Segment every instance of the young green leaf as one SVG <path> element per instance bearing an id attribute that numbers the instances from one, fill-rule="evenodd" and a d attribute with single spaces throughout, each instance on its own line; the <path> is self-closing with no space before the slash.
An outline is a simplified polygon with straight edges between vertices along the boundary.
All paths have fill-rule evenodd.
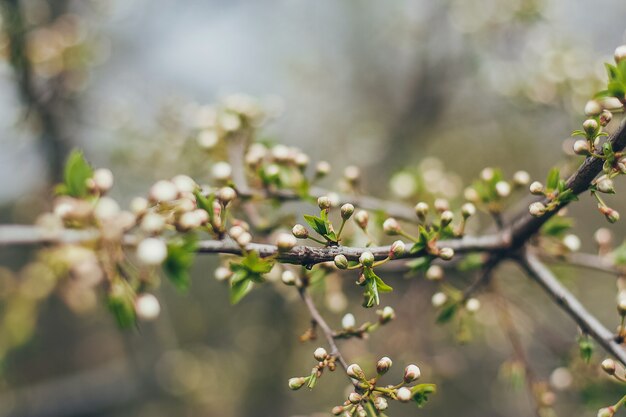
<path id="1" fill-rule="evenodd" d="M 83 198 L 89 195 L 89 190 L 87 182 L 93 175 L 93 170 L 92 168 L 85 159 L 83 153 L 75 149 L 69 156 L 64 169 L 64 183 L 57 187 L 56 192 L 59 194 L 67 195 L 78 198 Z"/>
<path id="2" fill-rule="evenodd" d="M 197 238 L 195 234 L 187 234 L 182 239 L 178 239 L 168 243 L 167 247 L 168 251 L 168 255 L 163 264 L 163 269 L 170 280 L 178 289 L 183 290 L 187 289 L 190 283 L 189 270 L 194 261 L 197 249 Z"/>

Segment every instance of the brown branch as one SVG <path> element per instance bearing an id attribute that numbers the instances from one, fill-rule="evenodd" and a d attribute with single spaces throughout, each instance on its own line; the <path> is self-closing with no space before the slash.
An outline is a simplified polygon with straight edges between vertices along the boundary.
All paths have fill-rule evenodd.
<path id="1" fill-rule="evenodd" d="M 577 323 L 584 333 L 588 334 L 593 338 L 609 353 L 615 356 L 622 364 L 626 364 L 626 349 L 617 341 L 617 337 L 603 325 L 591 314 L 586 309 L 570 291 L 566 289 L 552 273 L 536 256 L 531 253 L 527 253 L 521 257 L 517 261 L 530 277 L 540 285 L 544 290 L 556 303 L 560 307 Z"/>

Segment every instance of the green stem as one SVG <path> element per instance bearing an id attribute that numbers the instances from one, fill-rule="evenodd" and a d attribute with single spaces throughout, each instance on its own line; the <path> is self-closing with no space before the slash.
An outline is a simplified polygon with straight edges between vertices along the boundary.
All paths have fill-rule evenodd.
<path id="1" fill-rule="evenodd" d="M 398 235 L 402 236 L 412 241 L 413 242 L 418 242 L 419 239 L 411 235 L 403 230 L 398 231 Z"/>
<path id="2" fill-rule="evenodd" d="M 328 242 L 320 240 L 317 239 L 311 236 L 308 236 L 307 238 L 312 240 L 316 242 L 321 244 L 326 245 Z"/>
<path id="3" fill-rule="evenodd" d="M 346 223 L 346 219 L 342 219 L 342 222 L 339 230 L 336 236 L 337 243 L 338 241 L 339 243 L 340 237 L 341 235 L 343 230 Z"/>

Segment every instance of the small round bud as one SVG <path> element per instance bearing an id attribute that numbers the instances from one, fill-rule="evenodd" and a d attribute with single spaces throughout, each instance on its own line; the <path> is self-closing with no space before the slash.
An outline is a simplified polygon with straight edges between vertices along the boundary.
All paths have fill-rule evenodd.
<path id="1" fill-rule="evenodd" d="M 247 231 L 242 227 L 238 225 L 235 225 L 229 229 L 229 234 L 232 238 L 236 240 L 237 239 L 244 233 Z"/>
<path id="2" fill-rule="evenodd" d="M 348 260 L 345 255 L 341 254 L 335 256 L 334 261 L 335 266 L 339 269 L 347 269 L 349 265 Z"/>
<path id="3" fill-rule="evenodd" d="M 392 364 L 392 360 L 388 357 L 382 357 L 377 363 L 376 367 L 378 374 L 384 374 L 391 368 Z"/>
<path id="4" fill-rule="evenodd" d="M 348 401 L 353 404 L 358 404 L 361 402 L 362 398 L 363 397 L 359 394 L 355 392 L 351 392 L 348 397 Z"/>
<path id="5" fill-rule="evenodd" d="M 143 263 L 147 265 L 159 265 L 167 258 L 167 246 L 163 240 L 155 238 L 146 238 L 139 243 L 137 247 L 137 258 Z"/>
<path id="6" fill-rule="evenodd" d="M 590 100 L 585 104 L 584 111 L 585 115 L 589 117 L 594 117 L 600 115 L 602 111 L 602 107 L 600 103 L 596 100 Z"/>
<path id="7" fill-rule="evenodd" d="M 340 202 L 340 195 L 334 192 L 329 192 L 327 195 L 330 201 L 331 207 L 336 207 L 338 206 Z"/>
<path id="8" fill-rule="evenodd" d="M 544 191 L 544 187 L 542 183 L 538 181 L 532 182 L 529 188 L 531 194 L 536 195 L 543 195 Z"/>
<path id="9" fill-rule="evenodd" d="M 581 246 L 581 241 L 579 237 L 573 234 L 569 234 L 564 237 L 562 241 L 564 246 L 570 251 L 573 252 L 580 250 Z"/>
<path id="10" fill-rule="evenodd" d="M 221 282 L 226 280 L 230 278 L 232 276 L 232 272 L 229 268 L 223 266 L 217 267 L 214 272 L 214 276 L 216 280 Z"/>
<path id="11" fill-rule="evenodd" d="M 599 128 L 598 122 L 594 119 L 588 119 L 583 122 L 583 130 L 590 136 L 595 136 Z"/>
<path id="12" fill-rule="evenodd" d="M 306 154 L 300 152 L 300 153 L 296 154 L 294 161 L 297 167 L 303 170 L 309 165 L 310 159 Z"/>
<path id="13" fill-rule="evenodd" d="M 221 161 L 214 164 L 211 170 L 212 175 L 216 180 L 225 181 L 231 177 L 232 173 L 232 168 L 230 164 L 223 161 Z"/>
<path id="14" fill-rule="evenodd" d="M 136 197 L 131 200 L 130 207 L 131 211 L 136 215 L 139 216 L 144 215 L 147 210 L 149 206 L 148 200 L 142 197 Z"/>
<path id="15" fill-rule="evenodd" d="M 237 195 L 236 191 L 233 188 L 229 187 L 221 187 L 223 188 L 219 189 L 216 195 L 219 200 L 225 205 L 226 205 L 235 199 Z"/>
<path id="16" fill-rule="evenodd" d="M 490 167 L 487 167 L 483 169 L 480 174 L 481 179 L 485 181 L 490 181 L 494 178 L 495 174 L 495 173 L 494 169 Z"/>
<path id="17" fill-rule="evenodd" d="M 286 285 L 291 286 L 296 284 L 296 275 L 290 270 L 285 270 L 281 275 L 281 281 Z"/>
<path id="18" fill-rule="evenodd" d="M 327 350 L 322 347 L 318 347 L 314 352 L 313 355 L 316 360 L 320 362 L 324 361 L 328 356 Z"/>
<path id="19" fill-rule="evenodd" d="M 545 213 L 546 209 L 545 205 L 543 203 L 539 202 L 534 202 L 536 203 L 532 203 L 529 207 L 529 212 L 532 216 L 536 217 L 540 217 Z"/>
<path id="20" fill-rule="evenodd" d="M 451 210 L 446 210 L 441 213 L 440 218 L 441 223 L 441 227 L 444 227 L 448 225 L 453 221 L 454 215 Z"/>
<path id="21" fill-rule="evenodd" d="M 383 230 L 386 234 L 391 235 L 396 235 L 401 231 L 400 226 L 398 222 L 395 218 L 388 218 L 384 221 L 383 226 Z"/>
<path id="22" fill-rule="evenodd" d="M 369 213 L 363 210 L 360 210 L 355 214 L 354 219 L 355 221 L 360 228 L 364 230 L 366 229 L 369 221 Z"/>
<path id="23" fill-rule="evenodd" d="M 480 308 L 481 304 L 479 300 L 475 298 L 471 298 L 467 300 L 465 304 L 465 308 L 469 313 L 473 313 L 477 312 Z"/>
<path id="24" fill-rule="evenodd" d="M 178 197 L 178 190 L 176 186 L 170 181 L 162 180 L 157 182 L 150 188 L 149 195 L 150 199 L 157 202 L 166 202 L 174 200 Z"/>
<path id="25" fill-rule="evenodd" d="M 509 183 L 505 181 L 500 181 L 495 184 L 495 188 L 496 192 L 499 197 L 504 198 L 509 196 L 511 191 L 511 188 Z"/>
<path id="26" fill-rule="evenodd" d="M 120 213 L 120 208 L 118 203 L 113 199 L 109 197 L 100 197 L 95 207 L 93 212 L 95 217 L 99 220 L 104 221 L 112 219 Z"/>
<path id="27" fill-rule="evenodd" d="M 355 209 L 353 205 L 349 203 L 343 204 L 340 210 L 342 219 L 344 220 L 348 220 L 352 215 L 353 214 Z"/>
<path id="28" fill-rule="evenodd" d="M 350 313 L 348 313 L 343 316 L 341 324 L 343 329 L 352 329 L 354 328 L 356 324 L 356 320 L 354 315 Z"/>
<path id="29" fill-rule="evenodd" d="M 336 406 L 332 408 L 331 413 L 332 414 L 335 416 L 337 416 L 341 415 L 344 411 L 344 407 L 342 406 Z"/>
<path id="30" fill-rule="evenodd" d="M 617 307 L 618 312 L 621 316 L 625 316 L 626 314 L 626 297 L 620 297 L 618 298 Z"/>
<path id="31" fill-rule="evenodd" d="M 383 324 L 385 324 L 392 320 L 394 320 L 396 316 L 395 311 L 391 306 L 385 306 L 382 311 L 380 315 L 380 319 Z"/>
<path id="32" fill-rule="evenodd" d="M 444 275 L 444 271 L 442 267 L 438 265 L 431 265 L 427 270 L 425 275 L 428 280 L 432 280 L 434 281 L 443 279 Z"/>
<path id="33" fill-rule="evenodd" d="M 300 224 L 295 224 L 292 229 L 292 233 L 296 238 L 301 239 L 305 239 L 308 237 L 309 233 L 307 229 L 302 225 Z"/>
<path id="34" fill-rule="evenodd" d="M 195 211 L 190 211 L 182 214 L 179 219 L 178 222 L 179 229 L 184 230 L 191 230 L 201 226 L 201 219 Z"/>
<path id="35" fill-rule="evenodd" d="M 406 247 L 405 243 L 400 240 L 394 241 L 390 248 L 389 257 L 393 259 L 400 257 L 405 253 Z"/>
<path id="36" fill-rule="evenodd" d="M 451 248 L 446 248 L 440 248 L 438 256 L 443 260 L 450 260 L 452 259 L 454 255 L 454 250 Z"/>
<path id="37" fill-rule="evenodd" d="M 198 186 L 194 180 L 190 177 L 186 175 L 177 175 L 170 180 L 177 188 L 180 193 L 193 193 Z"/>
<path id="38" fill-rule="evenodd" d="M 530 176 L 528 172 L 521 170 L 516 172 L 515 172 L 513 176 L 513 183 L 517 186 L 525 186 L 529 184 L 530 180 Z"/>
<path id="39" fill-rule="evenodd" d="M 612 194 L 615 193 L 614 183 L 613 182 L 607 175 L 604 175 L 597 179 L 596 186 L 598 190 L 599 191 L 603 193 L 608 193 Z"/>
<path id="40" fill-rule="evenodd" d="M 359 262 L 365 267 L 370 267 L 374 264 L 375 259 L 374 255 L 370 252 L 368 251 L 364 251 L 359 258 Z"/>
<path id="41" fill-rule="evenodd" d="M 625 59 L 626 59 L 626 45 L 621 45 L 616 48 L 614 54 L 614 58 L 616 63 L 619 63 Z"/>
<path id="42" fill-rule="evenodd" d="M 322 210 L 326 210 L 330 208 L 332 204 L 330 198 L 327 196 L 322 196 L 317 199 L 317 201 L 318 207 Z"/>
<path id="43" fill-rule="evenodd" d="M 359 180 L 361 173 L 360 174 L 360 169 L 356 166 L 350 165 L 352 166 L 347 166 L 344 170 L 344 176 L 348 182 L 353 183 L 357 182 Z"/>
<path id="44" fill-rule="evenodd" d="M 616 364 L 614 360 L 609 358 L 606 359 L 601 362 L 601 366 L 604 372 L 605 372 L 609 375 L 614 375 L 616 371 Z"/>
<path id="45" fill-rule="evenodd" d="M 439 198 L 435 200 L 434 205 L 436 211 L 440 213 L 444 211 L 449 210 L 450 208 L 448 200 L 440 198 Z"/>
<path id="46" fill-rule="evenodd" d="M 415 211 L 418 217 L 421 221 L 425 221 L 426 216 L 427 216 L 429 211 L 429 207 L 427 203 L 423 202 L 420 202 L 415 205 Z"/>
<path id="47" fill-rule="evenodd" d="M 610 406 L 611 407 L 605 407 L 598 410 L 597 417 L 613 417 L 615 413 L 614 407 Z"/>
<path id="48" fill-rule="evenodd" d="M 101 193 L 105 193 L 111 189 L 113 185 L 114 181 L 113 173 L 108 169 L 100 168 L 102 169 L 96 169 L 93 174 L 93 184 L 96 190 L 97 190 Z"/>
<path id="49" fill-rule="evenodd" d="M 603 215 L 605 215 L 606 219 L 611 223 L 614 223 L 618 221 L 620 217 L 619 212 L 609 207 L 598 205 L 598 208 Z"/>
<path id="50" fill-rule="evenodd" d="M 307 379 L 304 377 L 295 377 L 289 379 L 288 385 L 291 390 L 297 390 L 301 388 L 306 383 Z"/>
<path id="51" fill-rule="evenodd" d="M 403 379 L 405 383 L 410 383 L 416 380 L 421 376 L 421 372 L 419 367 L 413 364 L 409 364 L 405 369 L 404 375 Z"/>
<path id="52" fill-rule="evenodd" d="M 461 209 L 462 215 L 465 219 L 466 219 L 476 214 L 476 208 L 474 204 L 472 203 L 464 203 Z"/>
<path id="53" fill-rule="evenodd" d="M 149 321 L 153 320 L 157 318 L 160 312 L 160 305 L 158 300 L 155 296 L 151 294 L 146 293 L 138 296 L 135 301 L 134 306 L 137 317 L 142 320 Z"/>
<path id="54" fill-rule="evenodd" d="M 277 242 L 276 242 L 279 252 L 283 252 L 290 251 L 297 243 L 296 239 L 292 234 L 282 233 L 280 234 L 279 234 L 277 238 Z"/>
<path id="55" fill-rule="evenodd" d="M 600 125 L 602 126 L 606 126 L 609 124 L 613 117 L 613 114 L 608 110 L 603 110 L 599 117 Z"/>
<path id="56" fill-rule="evenodd" d="M 242 247 L 244 247 L 248 245 L 252 240 L 252 236 L 250 233 L 246 232 L 244 233 L 242 233 L 236 240 L 237 244 Z"/>
<path id="57" fill-rule="evenodd" d="M 612 244 L 613 238 L 611 230 L 610 230 L 606 228 L 599 228 L 594 234 L 594 239 L 599 246 L 607 246 Z"/>
<path id="58" fill-rule="evenodd" d="M 407 402 L 411 400 L 412 396 L 411 390 L 406 387 L 402 387 L 397 390 L 396 396 L 399 401 L 403 402 Z"/>
<path id="59" fill-rule="evenodd" d="M 440 307 L 445 304 L 447 300 L 447 296 L 445 293 L 441 292 L 437 292 L 432 296 L 431 301 L 432 305 L 437 308 Z"/>
<path id="60" fill-rule="evenodd" d="M 316 176 L 321 177 L 328 175 L 331 169 L 331 165 L 326 161 L 319 161 L 316 166 Z"/>
<path id="61" fill-rule="evenodd" d="M 352 378 L 358 379 L 362 379 L 366 378 L 364 373 L 358 364 L 352 364 L 350 365 L 349 365 L 346 371 L 347 375 Z"/>
<path id="62" fill-rule="evenodd" d="M 474 203 L 478 203 L 480 201 L 480 197 L 477 191 L 472 187 L 467 187 L 464 191 L 464 198 L 469 201 Z"/>
<path id="63" fill-rule="evenodd" d="M 579 139 L 574 142 L 573 149 L 575 154 L 585 156 L 590 154 L 590 146 L 588 141 L 584 139 Z"/>
<path id="64" fill-rule="evenodd" d="M 383 397 L 382 396 L 378 396 L 374 401 L 374 405 L 377 410 L 382 411 L 386 410 L 388 408 L 388 404 L 387 400 Z"/>

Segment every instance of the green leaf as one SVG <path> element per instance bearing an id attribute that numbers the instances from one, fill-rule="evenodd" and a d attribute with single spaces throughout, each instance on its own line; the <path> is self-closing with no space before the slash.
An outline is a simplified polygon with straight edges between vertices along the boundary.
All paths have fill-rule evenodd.
<path id="1" fill-rule="evenodd" d="M 163 269 L 170 280 L 179 290 L 185 290 L 189 287 L 190 281 L 189 270 L 194 261 L 197 249 L 197 238 L 195 234 L 187 234 L 183 238 L 169 242 L 167 246 L 168 250 L 168 254 L 163 264 Z"/>
<path id="2" fill-rule="evenodd" d="M 393 288 L 385 283 L 371 268 L 365 268 L 364 273 L 366 277 L 366 279 L 370 279 L 375 281 L 378 291 L 384 293 L 393 291 Z"/>
<path id="3" fill-rule="evenodd" d="M 258 252 L 254 251 L 249 251 L 246 255 L 240 264 L 252 275 L 259 275 L 265 274 L 270 272 L 273 267 L 275 263 L 273 259 L 263 258 L 259 256 Z"/>
<path id="4" fill-rule="evenodd" d="M 421 257 L 410 261 L 406 263 L 406 264 L 412 272 L 423 272 L 427 270 L 430 266 L 431 262 L 431 258 L 429 257 Z"/>
<path id="5" fill-rule="evenodd" d="M 551 169 L 547 177 L 546 182 L 546 187 L 548 191 L 556 190 L 558 186 L 560 178 L 560 173 L 558 168 L 554 168 L 552 169 Z"/>
<path id="6" fill-rule="evenodd" d="M 413 401 L 415 401 L 420 408 L 428 401 L 428 395 L 436 393 L 436 384 L 419 384 L 409 388 L 411 389 L 412 397 Z"/>
<path id="7" fill-rule="evenodd" d="M 613 260 L 616 265 L 622 266 L 626 265 L 626 241 L 623 243 L 612 252 L 612 256 Z"/>
<path id="8" fill-rule="evenodd" d="M 582 359 L 588 364 L 593 354 L 594 348 L 593 342 L 589 338 L 588 336 L 581 336 L 578 340 L 579 352 Z"/>
<path id="9" fill-rule="evenodd" d="M 614 81 L 618 79 L 619 77 L 619 73 L 618 68 L 614 65 L 608 63 L 604 63 L 605 67 L 609 81 Z"/>
<path id="10" fill-rule="evenodd" d="M 92 168 L 85 159 L 83 153 L 78 150 L 74 150 L 69 156 L 64 169 L 64 183 L 56 188 L 56 193 L 67 195 L 78 198 L 83 198 L 89 195 L 89 190 L 86 182 L 93 176 L 93 170 Z"/>
<path id="11" fill-rule="evenodd" d="M 214 216 L 214 210 L 213 206 L 215 198 L 215 195 L 212 193 L 206 196 L 202 193 L 200 189 L 193 190 L 195 195 L 198 208 L 205 210 L 209 215 L 211 222 L 213 222 Z"/>
<path id="12" fill-rule="evenodd" d="M 230 304 L 236 304 L 251 291 L 253 285 L 252 281 L 248 278 L 247 273 L 243 270 L 239 270 L 241 271 L 236 272 L 231 279 L 230 296 Z"/>
<path id="13" fill-rule="evenodd" d="M 312 229 L 322 236 L 324 236 L 329 232 L 326 227 L 326 224 L 323 219 L 320 218 L 316 216 L 308 215 L 304 214 L 306 215 L 303 216 L 306 222 L 310 225 Z"/>
<path id="14" fill-rule="evenodd" d="M 611 95 L 620 99 L 624 98 L 624 96 L 626 92 L 626 88 L 622 82 L 617 81 L 613 81 L 608 83 L 607 89 Z"/>
<path id="15" fill-rule="evenodd" d="M 484 259 L 482 255 L 478 253 L 468 254 L 458 265 L 457 268 L 460 271 L 465 272 L 474 270 L 478 269 L 482 267 L 484 263 Z"/>
<path id="16" fill-rule="evenodd" d="M 231 277 L 230 300 L 232 304 L 236 304 L 246 295 L 251 291 L 254 283 L 260 283 L 264 282 L 263 274 L 268 273 L 273 267 L 275 262 L 273 259 L 261 258 L 256 251 L 250 251 L 245 256 L 240 263 L 230 263 L 230 269 L 235 274 Z"/>
<path id="17" fill-rule="evenodd" d="M 136 317 L 134 305 L 134 292 L 127 281 L 118 278 L 113 282 L 107 301 L 107 305 L 114 317 L 119 327 L 124 329 L 132 326 L 136 321 Z"/>
<path id="18" fill-rule="evenodd" d="M 544 234 L 548 236 L 559 237 L 563 235 L 567 231 L 573 227 L 573 220 L 570 218 L 559 216 L 554 216 L 544 224 L 541 230 Z"/>
<path id="19" fill-rule="evenodd" d="M 457 312 L 459 307 L 459 304 L 455 302 L 451 302 L 443 306 L 441 311 L 438 316 L 436 320 L 437 324 L 442 324 L 448 322 L 453 319 Z"/>

